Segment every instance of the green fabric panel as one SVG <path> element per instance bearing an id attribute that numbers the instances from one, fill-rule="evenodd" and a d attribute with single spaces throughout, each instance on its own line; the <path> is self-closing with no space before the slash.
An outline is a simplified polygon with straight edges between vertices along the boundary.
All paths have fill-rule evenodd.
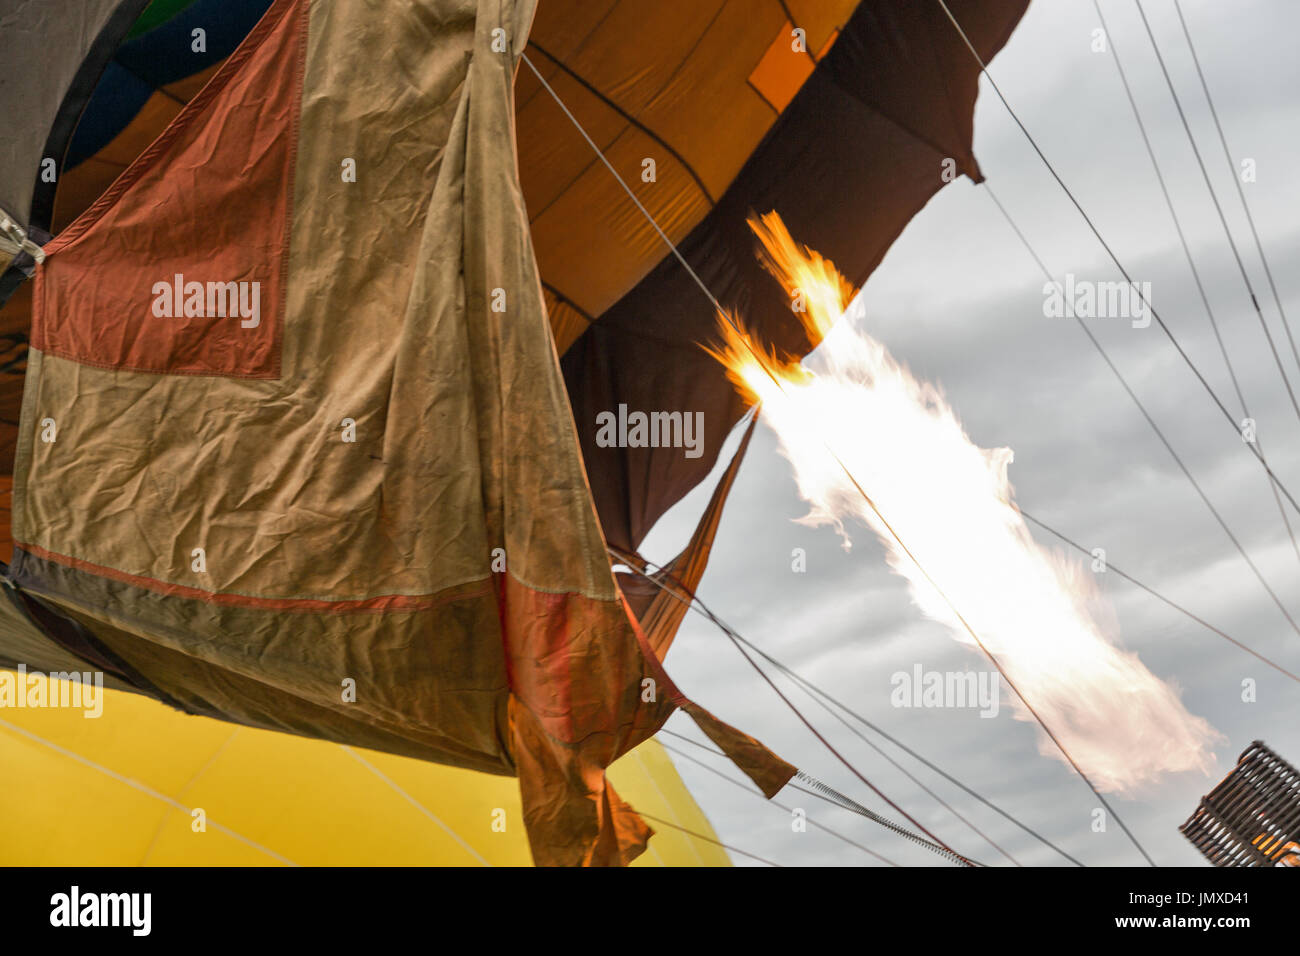
<path id="1" fill-rule="evenodd" d="M 169 20 L 192 4 L 196 0 L 152 0 L 128 34 L 127 39 L 133 38 L 144 33 Z"/>

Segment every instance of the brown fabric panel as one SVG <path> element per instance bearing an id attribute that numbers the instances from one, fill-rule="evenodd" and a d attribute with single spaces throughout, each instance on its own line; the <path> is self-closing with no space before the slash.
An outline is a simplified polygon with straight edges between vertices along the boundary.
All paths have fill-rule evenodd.
<path id="1" fill-rule="evenodd" d="M 274 377 L 279 373 L 290 184 L 292 180 L 306 18 L 304 9 L 290 0 L 278 0 L 204 90 L 88 211 L 46 246 L 47 260 L 37 271 L 32 343 L 43 351 L 100 367 L 171 373 Z M 239 283 L 241 304 L 257 310 L 233 315 L 237 304 L 205 295 L 203 283 Z M 111 264 L 116 280 L 110 284 L 98 280 L 98 271 Z M 229 202 L 233 184 L 243 206 Z M 191 288 L 198 288 L 197 308 L 192 312 Z M 159 109 L 170 103 L 158 93 Z"/>
<path id="2" fill-rule="evenodd" d="M 708 711 L 686 700 L 682 705 L 699 727 L 760 789 L 766 798 L 770 799 L 778 793 L 798 771 L 796 767 L 778 757 L 754 738 L 721 721 Z"/>
<path id="3" fill-rule="evenodd" d="M 615 795 L 605 779 L 604 768 L 657 731 L 681 698 L 650 657 L 646 657 L 622 603 L 532 591 L 507 576 L 503 600 L 507 657 L 511 674 L 511 731 L 523 805 L 535 861 L 540 865 L 624 865 L 643 850 L 650 831 Z"/>
<path id="4" fill-rule="evenodd" d="M 5 586 L 0 591 L 0 667 L 16 671 L 20 665 L 29 673 L 85 672 L 96 668 L 50 639 L 20 606 L 11 587 Z M 103 673 L 104 687 L 116 690 L 139 692 L 139 689 L 117 678 L 111 673 Z"/>
<path id="5" fill-rule="evenodd" d="M 583 759 L 561 747 L 540 729 L 537 717 L 512 696 L 510 712 L 518 763 L 524 817 L 534 862 L 537 866 L 626 866 L 643 852 L 653 832 L 616 793 L 594 761 Z"/>
<path id="6" fill-rule="evenodd" d="M 468 748 L 458 738 L 443 736 L 427 729 L 383 720 L 337 700 L 328 704 L 301 697 L 259 679 L 171 649 L 119 627 L 104 623 L 99 616 L 66 607 L 64 612 L 93 630 L 97 637 L 169 695 L 188 712 L 250 726 L 353 745 L 497 775 L 511 775 L 512 767 L 503 757 Z M 506 726 L 505 694 L 500 695 L 499 726 Z"/>
<path id="7" fill-rule="evenodd" d="M 647 579 L 643 574 L 619 574 L 620 586 L 642 628 L 648 642 L 659 660 L 664 660 L 705 572 L 725 504 L 748 447 L 759 418 L 754 415 L 728 467 L 719 480 L 688 544 L 674 559 Z M 633 556 L 627 557 L 644 572 L 646 568 Z"/>
<path id="8" fill-rule="evenodd" d="M 588 42 L 592 31 L 624 0 L 539 0 L 528 39 L 530 44 L 536 43 L 562 59 L 570 58 L 584 43 Z"/>
<path id="9" fill-rule="evenodd" d="M 490 580 L 451 592 L 442 607 L 419 611 L 357 612 L 342 614 L 276 612 L 218 605 L 160 594 L 18 552 L 12 570 L 18 584 L 83 620 L 94 634 L 170 696 L 202 712 L 273 729 L 311 735 L 314 720 L 321 720 L 319 735 L 342 740 L 340 728 L 365 725 L 380 728 L 385 736 L 409 738 L 411 755 L 498 773 L 509 772 L 504 719 L 508 681 L 500 650 L 498 602 Z M 343 680 L 355 681 L 356 702 L 342 702 Z"/>

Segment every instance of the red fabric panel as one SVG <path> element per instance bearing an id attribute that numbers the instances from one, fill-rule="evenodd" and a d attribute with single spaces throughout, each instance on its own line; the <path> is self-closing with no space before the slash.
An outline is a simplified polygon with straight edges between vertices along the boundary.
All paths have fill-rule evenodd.
<path id="1" fill-rule="evenodd" d="M 139 371 L 261 378 L 278 378 L 292 188 L 304 54 L 307 4 L 301 0 L 279 0 L 202 91 L 96 203 L 46 247 L 47 262 L 38 269 L 31 344 L 40 350 L 89 365 Z M 193 298 L 194 282 L 203 284 L 201 297 Z M 179 303 L 175 290 L 181 275 Z"/>

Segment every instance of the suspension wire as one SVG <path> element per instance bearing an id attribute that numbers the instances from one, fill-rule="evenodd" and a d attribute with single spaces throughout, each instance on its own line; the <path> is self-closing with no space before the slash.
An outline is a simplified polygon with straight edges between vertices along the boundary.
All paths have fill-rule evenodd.
<path id="1" fill-rule="evenodd" d="M 1074 311 L 1070 304 L 1066 303 L 1069 313 L 1102 357 L 1192 486 L 1248 565 L 1294 631 L 1300 636 L 1300 627 L 1264 577 L 1241 543 L 1153 418 L 1139 399 L 1109 355 L 1086 324 Z M 1055 281 L 1041 258 L 986 181 L 984 189 L 1050 283 Z"/>
<path id="2" fill-rule="evenodd" d="M 918 844 L 963 867 L 986 867 L 983 863 L 962 856 L 944 845 L 932 842 L 877 814 L 801 770 L 796 770 L 795 778 L 809 786 L 803 787 L 788 782 L 786 786 L 823 800 L 840 808 L 866 818 L 914 843 Z M 708 747 L 683 735 L 661 728 L 660 732 L 669 734 L 718 756 L 727 757 L 724 753 Z M 714 769 L 702 764 L 707 769 Z M 668 749 L 674 749 L 664 745 Z"/>
<path id="3" fill-rule="evenodd" d="M 891 524 L 880 511 L 874 501 L 826 439 L 818 433 L 827 452 L 868 506 L 899 547 L 949 609 L 955 618 L 989 660 L 1028 711 L 1035 719 L 1044 732 L 1110 815 L 1114 817 L 1130 840 L 1151 866 L 1155 866 L 1154 862 L 1118 814 L 1081 768 L 1067 749 L 1024 695 L 998 659 L 988 648 L 978 634 L 956 607 L 943 589 L 938 584 L 902 540 Z M 719 314 L 731 327 L 761 368 L 772 381 L 783 396 L 788 396 L 783 383 L 769 367 L 766 359 L 750 341 L 748 336 L 737 326 L 692 268 L 677 248 L 658 225 L 654 218 L 640 202 L 622 177 L 604 155 L 573 114 L 568 109 L 555 91 L 525 53 L 520 53 L 523 60 L 595 152 L 626 193 L 646 218 L 677 259 L 692 276 L 697 284 L 715 306 Z M 830 749 L 866 783 L 865 779 L 811 726 L 793 704 L 789 705 L 796 714 L 826 745 Z M 779 696 L 789 704 L 788 700 L 762 670 L 753 665 Z M 753 664 L 751 660 L 741 647 L 742 653 Z M 925 833 L 925 828 L 915 824 Z M 938 0 L 942 6 L 944 0 Z M 868 781 L 868 786 L 875 789 Z M 1156 315 L 1152 308 L 1152 316 Z"/>
<path id="4" fill-rule="evenodd" d="M 1082 206 L 1051 163 L 1014 110 L 989 72 L 987 66 L 944 0 L 936 0 L 965 43 L 991 87 L 1015 123 L 1049 172 L 1074 206 L 1099 243 L 1174 347 L 1231 426 L 1234 433 L 1240 438 L 1240 428 L 1231 413 L 1184 349 L 1157 311 L 1141 292 L 1125 267 Z M 1300 505 L 1268 464 L 1262 453 L 1254 443 L 1245 442 L 1246 447 L 1255 457 L 1292 507 L 1300 514 Z"/>
<path id="5" fill-rule="evenodd" d="M 1248 405 L 1235 370 L 1226 348 L 1219 326 L 1192 254 L 1134 95 L 1108 23 L 1102 11 L 1099 0 L 1093 0 L 1093 5 L 1103 29 L 1111 44 L 1112 56 L 1132 112 L 1140 131 L 1142 139 L 1195 283 L 1200 299 L 1205 310 L 1245 418 L 1251 417 Z M 1269 480 L 1269 487 L 1299 562 L 1300 547 L 1277 488 Z M 1262 443 L 1255 437 L 1262 453 Z"/>
<path id="6" fill-rule="evenodd" d="M 679 734 L 675 731 L 668 730 L 668 727 L 659 727 L 660 734 L 667 734 L 668 736 L 675 737 L 683 743 L 689 744 L 696 748 L 703 750 L 702 752 L 714 754 L 715 757 L 719 757 L 726 761 L 731 762 L 731 757 L 719 750 L 707 744 L 701 744 L 698 740 L 694 740 L 684 734 Z M 839 806 L 840 809 L 845 809 L 838 803 L 827 796 L 817 792 L 794 782 L 793 776 L 788 784 L 784 784 L 792 790 L 795 790 L 801 793 L 806 793 L 808 795 L 833 806 Z M 735 780 L 738 786 L 744 787 L 749 791 L 749 786 L 740 780 Z M 776 800 L 767 800 L 767 796 L 762 799 L 768 803 L 776 803 Z M 672 749 L 667 743 L 662 745 L 671 751 Z M 763 796 L 761 792 L 758 796 Z M 732 778 L 727 777 L 730 781 Z M 726 774 L 722 774 L 724 778 Z M 756 792 L 750 790 L 751 793 Z M 894 864 L 896 867 L 898 864 Z"/>
<path id="7" fill-rule="evenodd" d="M 957 854 L 942 840 L 888 797 L 852 764 L 804 715 L 730 633 L 724 632 L 749 664 L 814 736 L 851 772 L 880 798 L 905 818 L 945 852 L 961 859 L 967 859 Z M 865 811 L 865 815 L 891 829 L 903 832 L 897 825 L 877 817 L 869 811 Z M 818 782 L 800 770 L 798 774 L 800 779 L 811 785 Z M 909 839 L 925 842 L 913 834 L 907 833 Z"/>
<path id="8" fill-rule="evenodd" d="M 1080 861 L 952 775 L 905 744 L 746 638 L 716 615 L 706 603 L 683 584 L 676 582 L 688 599 L 669 588 L 656 578 L 646 574 L 646 577 L 677 600 L 712 622 L 716 627 L 753 651 L 798 685 L 814 700 L 824 699 L 878 734 L 919 762 L 1077 866 L 1085 866 Z M 648 567 L 668 572 L 642 557 Z"/>
<path id="9" fill-rule="evenodd" d="M 1114 573 L 1231 643 L 1292 680 L 1300 684 L 1300 677 L 1209 623 L 1197 615 L 1107 561 L 1106 570 Z M 1092 556 L 1092 551 L 1022 509 L 1019 513 L 1026 519 L 1087 556 Z"/>
<path id="10" fill-rule="evenodd" d="M 791 814 L 794 809 L 774 799 L 768 800 L 762 793 L 743 782 L 715 768 L 669 744 L 661 743 L 664 749 L 694 764 L 758 798 L 766 804 Z M 835 830 L 807 817 L 807 823 L 860 850 L 874 858 L 892 867 L 899 867 L 897 863 Z"/>
<path id="11" fill-rule="evenodd" d="M 1276 304 L 1295 361 L 1300 367 L 1300 356 L 1291 328 L 1257 229 L 1234 165 L 1231 153 L 1193 43 L 1179 0 L 1173 1 L 1203 90 L 1228 164 L 1233 173 L 1233 181 L 1248 222 L 1256 248 L 1262 262 L 1267 281 Z"/>
<path id="12" fill-rule="evenodd" d="M 1018 867 L 1023 866 L 1018 860 L 971 821 L 898 762 L 878 745 L 850 723 L 838 712 L 817 696 L 807 694 L 815 703 L 847 729 L 851 733 L 871 748 L 919 788 L 991 846 Z"/>
<path id="13" fill-rule="evenodd" d="M 992 847 L 1018 867 L 1023 866 L 1017 859 L 906 768 L 849 722 L 840 714 L 819 697 L 805 689 L 805 693 L 820 707 L 905 776 L 920 789 Z M 657 565 L 643 558 L 638 559 L 665 576 L 680 593 L 671 589 L 658 579 L 646 575 L 655 585 L 680 603 L 690 607 L 689 601 L 684 599 L 682 594 L 699 601 L 688 587 L 668 569 Z M 610 548 L 610 553 L 617 560 L 625 560 L 618 549 Z M 746 641 L 752 649 L 758 650 Z"/>
<path id="14" fill-rule="evenodd" d="M 1293 407 L 1298 421 L 1300 421 L 1300 405 L 1286 373 L 1271 333 L 1264 318 L 1262 310 L 1211 179 L 1193 135 L 1182 105 L 1144 9 L 1140 0 L 1136 0 L 1136 5 L 1157 60 L 1176 107 L 1179 117 L 1229 244 L 1235 261 Z"/>
<path id="15" fill-rule="evenodd" d="M 959 854 L 945 846 L 931 842 L 868 809 L 860 804 L 801 770 L 796 770 L 796 778 L 830 798 L 842 808 L 871 820 L 876 823 L 919 845 L 926 847 L 941 856 L 960 866 L 969 867 L 984 867 L 985 865 Z"/>

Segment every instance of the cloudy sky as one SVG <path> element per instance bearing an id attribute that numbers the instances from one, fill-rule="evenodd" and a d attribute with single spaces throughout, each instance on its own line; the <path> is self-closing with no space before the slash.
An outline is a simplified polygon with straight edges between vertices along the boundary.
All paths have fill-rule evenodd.
<path id="1" fill-rule="evenodd" d="M 1074 321 L 1043 316 L 1042 276 L 983 188 L 962 180 L 946 188 L 918 215 L 862 291 L 866 328 L 919 378 L 939 384 L 977 446 L 1015 450 L 1010 475 L 1022 507 L 1089 548 L 1105 547 L 1107 560 L 1292 671 L 1300 671 L 1300 639 Z M 987 671 L 988 662 L 917 611 L 904 582 L 885 567 L 883 547 L 864 526 L 852 528 L 853 549 L 845 552 L 835 531 L 796 523 L 807 511 L 773 433 L 760 425 L 729 502 L 699 596 L 740 632 L 1088 865 L 1141 865 L 1143 859 L 1112 819 L 1104 834 L 1092 831 L 1096 798 L 1063 762 L 1039 754 L 1039 731 L 1004 707 L 993 720 L 969 710 L 892 708 L 890 676 L 898 671 Z M 1038 1 L 990 68 L 1004 94 L 1136 280 L 1150 283 L 1156 308 L 1236 417 L 1241 411 L 1117 73 L 1113 53 L 1121 56 L 1270 463 L 1292 490 L 1300 489 L 1300 428 L 1132 1 L 1101 0 L 1111 31 L 1108 53 L 1091 51 L 1098 18 L 1090 0 Z M 1221 735 L 1214 774 L 1183 773 L 1111 803 L 1159 865 L 1194 865 L 1204 861 L 1176 830 L 1252 739 L 1261 739 L 1294 763 L 1300 760 L 1300 686 L 1110 572 L 1095 578 L 1119 625 L 1120 640 Z M 1291 267 L 1300 252 L 1300 185 L 1293 173 L 1300 142 L 1294 94 L 1300 87 L 1300 6 L 1287 0 L 1183 0 L 1183 7 L 1233 155 L 1256 161 L 1257 181 L 1244 187 L 1294 331 L 1300 331 L 1300 279 Z M 1102 318 L 1090 325 L 1273 589 L 1300 620 L 1300 568 L 1262 471 L 1160 330 Z M 687 693 L 806 770 L 871 807 L 896 818 L 817 742 L 708 622 L 690 614 L 668 659 L 671 673 Z M 1107 281 L 1121 277 L 985 82 L 976 111 L 976 152 L 989 183 L 1053 274 Z M 725 842 L 783 864 L 880 865 L 860 850 L 816 830 L 793 834 L 789 815 L 676 755 L 673 759 Z M 1145 0 L 1148 15 L 1292 381 L 1300 383 L 1171 1 Z M 1010 861 L 797 691 L 790 696 L 877 786 L 956 849 L 993 866 Z M 1024 865 L 1059 865 L 1064 858 L 868 732 L 894 757 Z M 778 798 L 901 864 L 944 863 L 873 824 L 789 790 Z M 641 549 L 653 561 L 667 561 L 685 541 L 710 491 L 708 482 L 666 516 Z M 737 778 L 736 769 L 666 735 L 663 740 Z M 668 729 L 701 740 L 689 719 L 678 716 Z M 790 570 L 795 547 L 807 551 L 807 573 Z M 1257 682 L 1257 700 L 1241 700 L 1246 679 Z M 1035 528 L 1040 544 L 1060 544 Z"/>

